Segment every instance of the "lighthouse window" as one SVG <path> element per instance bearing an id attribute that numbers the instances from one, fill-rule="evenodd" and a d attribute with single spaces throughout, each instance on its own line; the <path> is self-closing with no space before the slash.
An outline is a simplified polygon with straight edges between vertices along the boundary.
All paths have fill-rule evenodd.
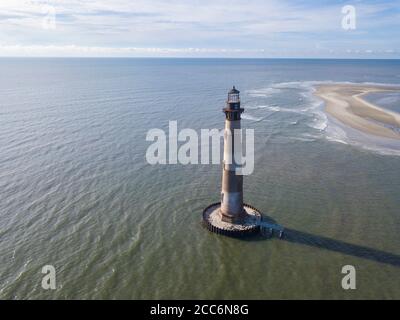
<path id="1" fill-rule="evenodd" d="M 223 201 L 224 197 L 224 193 L 221 193 L 221 204 Z"/>
<path id="2" fill-rule="evenodd" d="M 229 101 L 232 102 L 238 102 L 239 100 L 239 95 L 237 94 L 230 94 L 229 97 Z"/>

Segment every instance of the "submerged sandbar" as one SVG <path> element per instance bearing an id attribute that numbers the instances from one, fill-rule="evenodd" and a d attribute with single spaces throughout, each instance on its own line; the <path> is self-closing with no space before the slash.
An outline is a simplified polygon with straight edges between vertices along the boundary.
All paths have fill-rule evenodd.
<path id="1" fill-rule="evenodd" d="M 366 133 L 381 137 L 395 139 L 400 139 L 400 114 L 396 112 L 388 110 L 364 100 L 363 96 L 370 93 L 381 92 L 400 92 L 400 87 L 380 85 L 356 84 L 321 84 L 316 86 L 315 95 L 323 99 L 326 105 L 325 108 L 326 112 L 346 125 Z"/>

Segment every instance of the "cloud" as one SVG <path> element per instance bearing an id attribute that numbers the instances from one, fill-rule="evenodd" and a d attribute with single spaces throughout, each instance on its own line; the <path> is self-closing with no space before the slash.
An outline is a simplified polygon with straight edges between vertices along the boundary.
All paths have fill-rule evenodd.
<path id="1" fill-rule="evenodd" d="M 66 52 L 109 52 L 113 54 L 127 53 L 156 54 L 148 48 L 173 48 L 168 50 L 162 49 L 160 54 L 170 55 L 175 53 L 200 55 L 199 51 L 187 48 L 201 48 L 208 51 L 201 54 L 238 55 L 237 50 L 242 50 L 243 54 L 260 55 L 262 50 L 275 54 L 288 52 L 293 55 L 310 52 L 344 52 L 357 46 L 360 51 L 370 50 L 395 50 L 399 49 L 400 18 L 399 1 L 365 1 L 353 3 L 357 11 L 357 30 L 347 33 L 341 29 L 341 8 L 343 4 L 326 1 L 272 0 L 268 1 L 260 0 L 201 0 L 116 0 L 112 1 L 100 0 L 2 0 L 0 4 L 0 43 L 3 57 L 6 51 L 11 52 L 20 48 L 23 53 L 48 51 L 61 53 L 62 47 Z M 46 16 L 48 7 L 54 8 L 56 15 L 56 29 L 44 29 L 41 22 Z"/>
<path id="2" fill-rule="evenodd" d="M 150 47 L 146 48 L 134 47 L 105 47 L 85 46 L 67 45 L 63 46 L 47 45 L 33 45 L 29 46 L 21 45 L 4 45 L 0 47 L 0 56 L 19 56 L 24 57 L 28 56 L 43 57 L 50 57 L 61 56 L 70 57 L 68 56 L 77 57 L 135 57 L 152 56 L 156 57 L 165 56 L 175 57 L 180 56 L 191 56 L 195 55 L 199 56 L 230 55 L 239 55 L 244 53 L 251 54 L 264 53 L 265 49 L 238 49 L 216 48 L 164 48 Z"/>
<path id="3" fill-rule="evenodd" d="M 65 45 L 0 45 L 0 57 L 78 57 L 200 57 L 256 57 L 260 58 L 267 57 L 286 57 L 290 58 L 297 57 L 288 51 L 265 49 L 217 48 L 170 48 L 148 47 L 105 47 L 87 46 Z M 362 57 L 367 54 L 370 56 L 375 53 L 385 57 L 392 57 L 400 52 L 392 49 L 378 50 L 373 50 L 369 49 L 363 50 L 356 49 L 336 50 L 323 48 L 316 43 L 317 52 L 313 48 L 301 51 L 297 51 L 301 56 L 318 57 L 318 55 L 325 54 L 329 57 L 333 54 L 340 54 L 345 57 L 353 56 Z"/>

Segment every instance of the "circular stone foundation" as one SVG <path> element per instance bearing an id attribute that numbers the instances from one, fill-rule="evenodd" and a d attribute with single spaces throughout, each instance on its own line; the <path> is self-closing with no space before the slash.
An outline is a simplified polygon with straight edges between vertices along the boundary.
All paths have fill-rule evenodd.
<path id="1" fill-rule="evenodd" d="M 214 203 L 209 206 L 203 210 L 203 223 L 209 231 L 228 236 L 235 237 L 243 237 L 256 234 L 260 232 L 261 215 L 260 211 L 248 204 L 244 204 L 244 208 L 246 212 L 244 220 L 240 223 L 234 223 L 226 222 L 222 221 L 220 213 L 221 203 Z"/>

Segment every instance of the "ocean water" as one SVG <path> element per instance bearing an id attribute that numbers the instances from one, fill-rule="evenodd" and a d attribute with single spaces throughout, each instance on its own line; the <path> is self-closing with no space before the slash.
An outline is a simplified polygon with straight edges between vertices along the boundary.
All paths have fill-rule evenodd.
<path id="1" fill-rule="evenodd" d="M 313 96 L 313 88 L 317 83 L 335 82 L 400 84 L 400 60 L 298 60 L 216 59 L 10 59 L 0 59 L 0 299 L 7 299 L 198 299 L 287 299 L 400 299 L 400 147 L 397 141 L 384 141 L 349 130 L 323 113 L 323 102 Z M 208 232 L 201 226 L 201 213 L 206 206 L 220 199 L 221 165 L 149 165 L 144 155 L 151 142 L 146 141 L 146 133 L 153 128 L 168 130 L 168 121 L 177 120 L 179 130 L 185 128 L 199 129 L 224 128 L 224 116 L 221 109 L 232 84 L 240 90 L 244 111 L 242 126 L 255 129 L 255 166 L 253 174 L 244 178 L 244 200 L 287 229 L 287 237 L 281 240 L 256 238 L 247 241 L 222 237 Z M 357 273 L 357 290 L 343 290 L 341 285 L 343 265 L 354 265 Z M 42 290 L 42 267 L 49 264 L 56 268 L 56 290 Z M 399 94 L 367 96 L 369 100 L 396 111 L 400 103 Z"/>

